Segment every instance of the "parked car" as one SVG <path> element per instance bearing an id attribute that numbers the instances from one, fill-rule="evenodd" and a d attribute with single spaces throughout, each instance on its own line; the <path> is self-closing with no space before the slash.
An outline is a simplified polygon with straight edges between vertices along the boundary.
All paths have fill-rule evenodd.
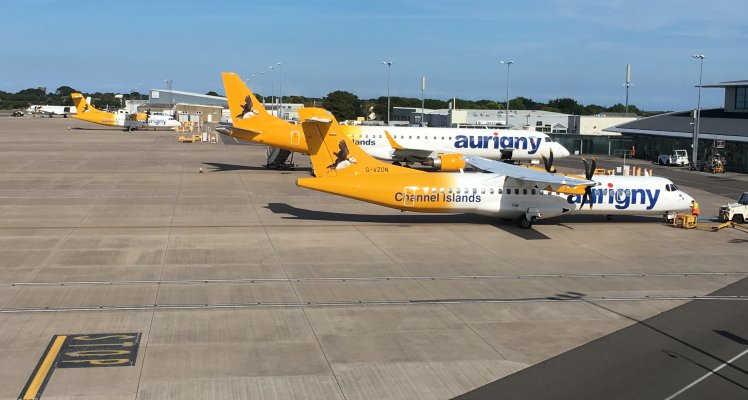
<path id="1" fill-rule="evenodd" d="M 11 115 L 13 117 L 23 117 L 24 115 L 24 113 L 22 111 L 18 110 L 14 111 L 13 111 Z"/>

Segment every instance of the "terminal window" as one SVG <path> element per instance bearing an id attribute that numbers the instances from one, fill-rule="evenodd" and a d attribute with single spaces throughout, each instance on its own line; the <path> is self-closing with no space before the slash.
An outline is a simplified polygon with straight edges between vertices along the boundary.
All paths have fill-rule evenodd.
<path id="1" fill-rule="evenodd" d="M 737 87 L 736 90 L 735 108 L 740 110 L 744 110 L 748 109 L 748 87 Z"/>

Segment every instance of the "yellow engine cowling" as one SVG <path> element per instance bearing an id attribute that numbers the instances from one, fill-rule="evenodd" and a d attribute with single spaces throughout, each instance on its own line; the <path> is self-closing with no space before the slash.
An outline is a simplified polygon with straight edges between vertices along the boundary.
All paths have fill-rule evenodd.
<path id="1" fill-rule="evenodd" d="M 440 171 L 452 172 L 461 170 L 466 168 L 466 163 L 462 158 L 462 154 L 442 154 L 435 158 L 429 158 L 423 162 L 424 165 L 431 166 Z"/>

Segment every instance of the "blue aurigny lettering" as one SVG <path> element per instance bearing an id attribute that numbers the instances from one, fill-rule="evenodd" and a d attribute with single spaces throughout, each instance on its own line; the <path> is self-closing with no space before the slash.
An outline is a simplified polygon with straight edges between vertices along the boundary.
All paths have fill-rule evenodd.
<path id="1" fill-rule="evenodd" d="M 528 150 L 528 154 L 536 154 L 542 142 L 542 137 L 528 136 L 530 137 L 520 136 L 500 136 L 498 132 L 494 132 L 493 135 L 477 135 L 473 136 L 461 135 L 456 135 L 454 144 L 455 148 L 480 148 L 485 149 L 489 148 L 498 149 L 517 149 Z"/>

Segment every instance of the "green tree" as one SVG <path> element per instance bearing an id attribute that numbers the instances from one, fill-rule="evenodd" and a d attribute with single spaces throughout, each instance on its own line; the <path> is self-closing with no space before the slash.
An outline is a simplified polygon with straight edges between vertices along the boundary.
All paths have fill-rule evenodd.
<path id="1" fill-rule="evenodd" d="M 560 98 L 548 101 L 548 106 L 549 106 L 558 110 L 562 113 L 579 115 L 585 113 L 584 107 L 579 104 L 576 100 L 569 98 Z"/>
<path id="2" fill-rule="evenodd" d="M 358 97 L 349 92 L 343 91 L 336 91 L 330 93 L 324 98 L 323 103 L 324 108 L 331 112 L 338 121 L 351 120 L 363 115 L 361 104 L 361 102 Z"/>
<path id="3" fill-rule="evenodd" d="M 56 96 L 65 97 L 70 97 L 71 94 L 76 92 L 78 91 L 69 86 L 60 86 L 62 87 L 58 87 L 54 93 Z"/>

